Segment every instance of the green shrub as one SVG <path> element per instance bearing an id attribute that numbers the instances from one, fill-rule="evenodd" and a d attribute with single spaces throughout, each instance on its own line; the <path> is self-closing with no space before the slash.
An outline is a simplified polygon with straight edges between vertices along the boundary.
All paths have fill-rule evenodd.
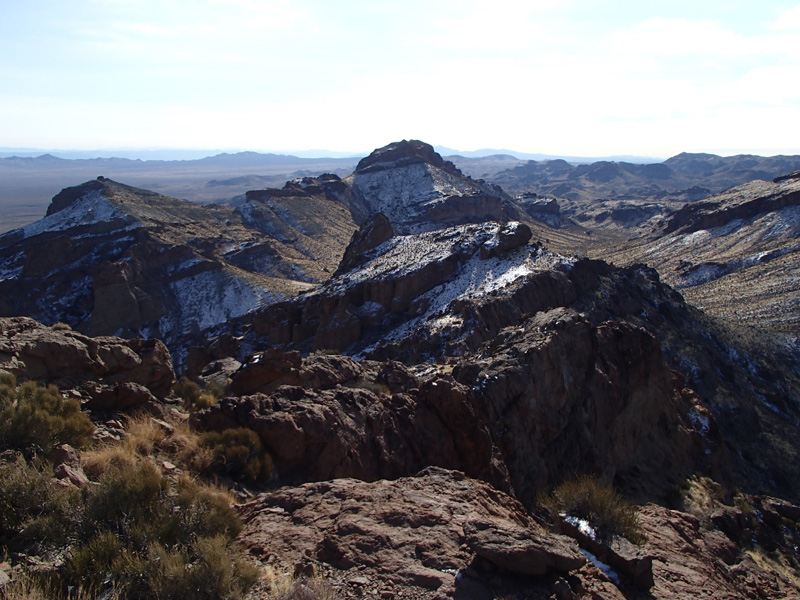
<path id="1" fill-rule="evenodd" d="M 38 468 L 28 463 L 19 455 L 14 462 L 0 462 L 0 546 L 15 551 L 35 551 L 45 553 L 65 545 L 77 517 L 74 507 L 79 501 L 78 489 L 61 487 L 53 478 L 52 471 L 48 464 Z"/>
<path id="2" fill-rule="evenodd" d="M 173 387 L 173 392 L 183 399 L 185 407 L 193 406 L 199 399 L 201 392 L 199 386 L 196 382 L 192 381 L 185 377 L 182 377 L 180 381 L 176 382 Z"/>
<path id="3" fill-rule="evenodd" d="M 214 431 L 203 433 L 200 438 L 200 445 L 211 450 L 215 457 L 209 470 L 237 479 L 252 481 L 265 481 L 271 478 L 273 471 L 273 463 L 270 455 L 263 450 L 260 438 L 255 432 L 247 428 L 231 428 L 220 432 Z"/>
<path id="4" fill-rule="evenodd" d="M 595 477 L 583 476 L 562 483 L 551 494 L 540 502 L 547 508 L 560 514 L 585 519 L 595 530 L 599 539 L 609 539 L 616 535 L 622 536 L 636 544 L 641 544 L 647 541 L 638 523 L 637 510 L 612 488 L 599 482 Z"/>
<path id="5" fill-rule="evenodd" d="M 202 389 L 194 382 L 183 376 L 180 382 L 175 385 L 173 391 L 184 400 L 184 408 L 189 411 L 202 410 L 211 406 L 217 402 L 225 393 L 225 386 L 219 382 L 211 381 Z"/>
<path id="6" fill-rule="evenodd" d="M 60 444 L 66 443 L 78 448 L 89 447 L 94 429 L 90 419 L 80 411 L 80 404 L 76 399 L 64 399 L 55 386 L 44 387 L 32 382 L 27 382 L 15 388 L 9 384 L 10 379 L 6 377 L 0 383 L 0 450 L 13 449 L 23 450 L 38 449 L 47 451 Z"/>
<path id="7" fill-rule="evenodd" d="M 78 539 L 60 573 L 63 584 L 99 591 L 105 582 L 113 582 L 115 591 L 123 598 L 239 598 L 254 582 L 253 571 L 244 560 L 242 553 L 230 544 L 241 529 L 241 524 L 226 494 L 182 476 L 173 487 L 152 463 L 142 461 L 134 465 L 111 466 L 102 476 L 99 485 L 85 488 L 83 516 L 77 535 Z"/>
<path id="8" fill-rule="evenodd" d="M 0 369 L 0 388 L 7 387 L 7 388 L 16 389 L 16 378 L 14 374 L 8 371 Z"/>

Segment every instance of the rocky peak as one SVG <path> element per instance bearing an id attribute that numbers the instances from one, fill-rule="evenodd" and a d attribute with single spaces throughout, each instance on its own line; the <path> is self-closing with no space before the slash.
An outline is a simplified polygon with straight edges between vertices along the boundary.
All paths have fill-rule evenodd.
<path id="1" fill-rule="evenodd" d="M 102 192 L 106 189 L 105 178 L 101 176 L 95 180 L 89 181 L 80 185 L 64 189 L 54 197 L 45 214 L 49 216 L 63 210 L 72 205 L 75 201 L 95 192 Z"/>
<path id="2" fill-rule="evenodd" d="M 331 200 L 344 201 L 347 194 L 347 186 L 336 174 L 324 174 L 317 177 L 302 177 L 286 182 L 282 189 L 273 188 L 262 190 L 255 190 L 246 192 L 246 200 L 251 201 L 268 201 L 269 199 L 295 197 L 309 197 L 322 195 Z"/>
<path id="3" fill-rule="evenodd" d="M 497 221 L 503 222 L 518 219 L 519 213 L 507 195 L 501 189 L 463 175 L 453 164 L 443 160 L 430 145 L 417 141 L 404 141 L 377 150 L 360 162 L 355 172 L 347 180 L 352 187 L 351 209 L 357 221 L 361 222 L 371 215 L 380 212 L 387 217 L 398 234 L 418 233 L 458 224 Z"/>
<path id="4" fill-rule="evenodd" d="M 415 164 L 428 164 L 458 176 L 462 176 L 461 172 L 452 162 L 444 160 L 433 148 L 430 144 L 417 140 L 402 140 L 377 149 L 358 163 L 355 173 L 362 174 Z"/>

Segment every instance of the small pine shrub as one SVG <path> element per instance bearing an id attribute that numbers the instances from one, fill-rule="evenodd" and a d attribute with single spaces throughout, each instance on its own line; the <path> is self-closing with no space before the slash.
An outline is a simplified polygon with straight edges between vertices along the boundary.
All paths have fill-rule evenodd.
<path id="1" fill-rule="evenodd" d="M 48 451 L 60 444 L 66 443 L 78 448 L 89 447 L 94 429 L 90 419 L 80 411 L 80 405 L 77 400 L 63 398 L 55 386 L 44 387 L 32 382 L 26 382 L 15 389 L 9 385 L 10 378 L 5 377 L 0 385 L 0 450 L 13 449 L 26 451 L 30 449 Z"/>
<path id="2" fill-rule="evenodd" d="M 643 544 L 646 539 L 638 523 L 637 510 L 612 488 L 599 482 L 595 477 L 582 476 L 563 483 L 556 488 L 549 497 L 544 498 L 541 503 L 547 508 L 557 513 L 584 519 L 594 527 L 599 539 L 610 539 L 615 535 L 621 536 L 636 544 Z"/>
<path id="3" fill-rule="evenodd" d="M 220 432 L 212 431 L 201 434 L 200 445 L 211 450 L 214 458 L 209 470 L 236 479 L 251 481 L 266 481 L 271 478 L 273 471 L 273 463 L 270 455 L 263 450 L 261 440 L 255 432 L 247 428 L 231 428 Z"/>

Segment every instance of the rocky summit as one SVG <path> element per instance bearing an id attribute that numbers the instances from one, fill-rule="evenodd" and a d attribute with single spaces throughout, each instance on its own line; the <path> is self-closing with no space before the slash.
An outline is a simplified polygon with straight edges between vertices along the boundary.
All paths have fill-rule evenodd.
<path id="1" fill-rule="evenodd" d="M 746 327 L 692 295 L 693 288 L 726 293 L 722 283 L 757 266 L 770 269 L 795 255 L 797 175 L 749 183 L 681 208 L 659 206 L 646 237 L 621 243 L 615 234 L 594 243 L 606 254 L 593 260 L 564 250 L 571 240 L 586 240 L 586 232 L 533 192 L 516 200 L 495 186 L 465 176 L 424 142 L 401 141 L 374 151 L 348 176 L 301 177 L 279 189 L 251 190 L 237 206 L 198 206 L 100 178 L 56 195 L 45 219 L 0 237 L 0 384 L 0 476 L 8 490 L 46 486 L 61 504 L 19 501 L 26 494 L 1 492 L 0 544 L 10 549 L 0 589 L 42 571 L 65 590 L 90 581 L 92 597 L 186 597 L 190 588 L 229 598 L 538 599 L 800 598 L 800 379 L 792 320 L 751 320 Z M 66 424 L 33 444 L 12 433 L 45 405 L 73 425 L 91 417 L 68 442 Z M 64 506 L 74 507 L 58 537 L 41 520 L 62 518 Z M 768 287 L 789 277 L 761 270 L 754 276 Z M 614 165 L 589 172 L 598 183 L 614 177 Z M 27 413 L 17 410 L 32 398 L 50 398 Z M 114 513 L 131 496 L 139 504 Z M 35 430 L 55 422 L 39 416 Z"/>

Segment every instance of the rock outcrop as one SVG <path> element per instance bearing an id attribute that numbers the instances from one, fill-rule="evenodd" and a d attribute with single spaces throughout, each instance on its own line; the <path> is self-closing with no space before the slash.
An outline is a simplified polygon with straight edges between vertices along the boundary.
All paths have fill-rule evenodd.
<path id="1" fill-rule="evenodd" d="M 526 564 L 522 569 L 536 574 L 561 573 L 581 567 L 585 561 L 572 540 L 550 532 L 534 521 L 514 499 L 481 482 L 470 479 L 458 472 L 429 468 L 414 477 L 369 483 L 350 479 L 342 479 L 290 488 L 263 495 L 239 508 L 246 524 L 240 539 L 255 555 L 286 568 L 306 564 L 336 567 L 327 571 L 328 581 L 345 592 L 363 586 L 408 593 L 453 595 L 462 583 L 463 573 L 475 560 L 477 554 L 472 545 L 492 556 L 496 568 L 515 552 L 507 542 L 514 534 L 529 546 L 526 550 L 516 549 L 517 557 Z M 476 524 L 490 523 L 500 531 L 493 540 L 487 539 L 486 530 L 477 531 Z M 531 551 L 532 539 L 539 543 L 539 551 Z M 504 547 L 500 552 L 490 552 L 497 545 Z"/>
<path id="2" fill-rule="evenodd" d="M 796 596 L 799 591 L 791 576 L 774 569 L 760 551 L 742 549 L 703 518 L 648 503 L 639 513 L 639 523 L 648 541 L 633 552 L 647 557 L 646 563 L 630 561 L 630 572 L 617 560 L 615 567 L 607 564 L 566 536 L 558 535 L 534 520 L 513 498 L 455 471 L 429 468 L 412 477 L 371 482 L 343 478 L 265 493 L 238 508 L 246 523 L 240 539 L 254 555 L 276 568 L 298 574 L 319 573 L 333 593 L 345 597 L 373 594 L 383 597 L 441 598 L 446 597 L 487 599 L 511 596 L 521 597 L 620 600 L 627 598 L 655 598 L 667 600 L 689 598 L 740 600 L 755 598 L 774 600 Z M 650 579 L 636 581 L 635 573 L 645 563 Z"/>
<path id="3" fill-rule="evenodd" d="M 166 346 L 158 340 L 126 339 L 111 337 L 88 337 L 63 326 L 47 327 L 28 317 L 0 318 L 0 368 L 14 374 L 19 378 L 55 384 L 63 389 L 71 389 L 88 402 L 88 407 L 103 410 L 122 410 L 164 398 L 170 393 L 175 377 L 170 356 Z"/>

